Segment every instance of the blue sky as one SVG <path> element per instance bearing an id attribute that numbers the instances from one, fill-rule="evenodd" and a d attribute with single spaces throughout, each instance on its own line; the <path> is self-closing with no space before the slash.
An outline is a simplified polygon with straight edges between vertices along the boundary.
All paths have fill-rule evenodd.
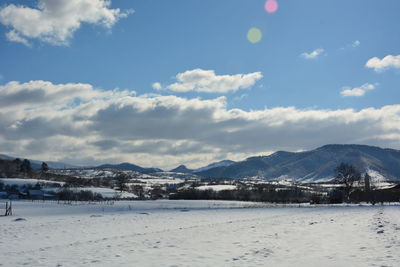
<path id="1" fill-rule="evenodd" d="M 7 17 L 4 10 L 12 5 L 40 10 L 40 5 L 49 1 L 16 1 L 6 0 L 0 4 L 4 15 L 0 19 L 0 83 L 5 89 L 10 81 L 16 81 L 22 84 L 32 81 L 46 81 L 54 85 L 76 84 L 81 83 L 91 85 L 95 91 L 112 89 L 135 91 L 137 96 L 145 94 L 173 95 L 185 101 L 198 98 L 202 101 L 213 101 L 224 95 L 225 106 L 222 111 L 227 112 L 238 109 L 248 116 L 256 116 L 251 111 L 275 110 L 292 107 L 299 110 L 320 112 L 327 109 L 336 112 L 354 108 L 355 113 L 372 108 L 379 110 L 385 107 L 397 107 L 399 100 L 400 69 L 395 58 L 382 68 L 365 66 L 369 59 L 376 57 L 380 60 L 390 55 L 395 57 L 400 54 L 399 14 L 400 2 L 395 0 L 380 1 L 364 0 L 339 0 L 331 1 L 309 0 L 300 1 L 278 0 L 279 8 L 275 13 L 269 14 L 264 9 L 265 1 L 254 0 L 186 1 L 135 1 L 113 0 L 110 6 L 103 6 L 108 10 L 120 9 L 122 15 L 104 27 L 100 21 L 88 22 L 82 14 L 80 26 L 70 31 L 70 36 L 64 39 L 62 44 L 46 40 L 43 35 L 31 36 L 24 34 L 23 30 L 36 31 L 40 26 L 28 28 L 20 25 L 16 17 Z M 176 83 L 178 74 L 197 69 L 214 71 L 215 75 L 232 75 L 258 73 L 263 75 L 242 88 L 213 93 L 196 91 L 180 92 L 167 89 L 169 85 Z M 303 140 L 298 140 L 298 145 L 282 145 L 290 142 L 283 140 L 276 143 L 289 150 L 309 149 L 328 142 L 351 142 L 373 144 L 400 148 L 393 136 L 387 141 L 384 136 L 399 134 L 398 129 L 387 128 L 389 122 L 383 118 L 379 134 L 375 132 L 360 139 L 332 138 L 302 145 Z M 268 153 L 279 148 L 266 142 L 263 149 L 243 149 L 243 153 L 235 152 L 226 147 L 216 151 L 212 149 L 199 158 L 195 156 L 203 153 L 193 149 L 191 156 L 180 154 L 179 149 L 171 154 L 173 164 L 183 161 L 196 165 L 228 157 L 239 159 L 251 154 Z M 82 161 L 91 162 L 128 160 L 157 166 L 150 160 L 153 150 L 145 150 L 137 157 L 119 152 L 115 148 L 110 159 L 100 155 L 102 151 L 87 156 Z M 26 148 L 13 151 L 0 151 L 6 153 L 70 160 L 76 156 L 60 156 L 67 154 L 64 149 L 55 148 L 58 152 L 51 156 L 43 152 L 33 152 L 29 145 L 36 136 L 25 136 Z M 156 136 L 151 142 L 193 142 L 202 147 L 215 147 L 214 142 L 204 141 L 216 137 L 211 136 L 194 138 L 187 136 L 172 138 L 164 136 Z M 250 43 L 246 36 L 251 27 L 259 28 L 263 36 L 259 43 Z M 8 126 L 34 119 L 26 114 L 13 121 L 8 121 Z M 12 30 L 28 43 L 12 41 L 7 35 Z M 341 91 L 361 88 L 361 95 L 344 96 Z M 4 147 L 11 147 L 11 139 L 4 130 L 3 137 Z M 96 135 L 95 142 L 116 141 L 102 135 Z M 323 51 L 313 58 L 305 58 L 304 53 Z M 63 132 L 50 137 L 78 138 Z M 163 90 L 154 90 L 151 85 L 159 81 Z M 146 139 L 138 136 L 126 142 L 138 142 Z M 236 137 L 230 137 L 230 143 L 242 142 Z M 73 100 L 79 105 L 81 97 L 78 93 Z M 23 110 L 32 110 L 33 106 L 25 105 Z M 8 89 L 9 95 L 17 89 Z M 58 111 L 67 107 L 56 106 Z M 95 135 L 91 133 L 85 143 Z M 314 132 L 318 137 L 322 132 Z M 73 0 L 78 3 L 86 0 Z M 105 4 L 100 0 L 93 1 Z"/>

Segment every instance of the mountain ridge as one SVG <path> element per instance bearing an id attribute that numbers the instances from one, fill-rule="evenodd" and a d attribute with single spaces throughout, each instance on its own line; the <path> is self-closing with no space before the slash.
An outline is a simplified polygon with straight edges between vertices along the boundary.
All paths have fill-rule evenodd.
<path id="1" fill-rule="evenodd" d="M 157 168 L 145 168 L 131 163 L 125 162 L 124 163 L 116 164 L 103 164 L 95 167 L 93 168 L 100 169 L 107 169 L 105 168 L 116 169 L 125 170 L 136 171 L 142 173 L 162 172 L 164 170 Z"/>
<path id="2" fill-rule="evenodd" d="M 206 178 L 223 178 L 236 179 L 254 177 L 270 180 L 275 179 L 292 179 L 300 181 L 320 181 L 329 180 L 334 177 L 334 169 L 342 162 L 348 163 L 353 165 L 363 173 L 367 173 L 389 180 L 400 181 L 400 150 L 388 148 L 382 148 L 375 146 L 352 144 L 328 144 L 312 150 L 299 152 L 277 151 L 270 155 L 249 157 L 242 161 L 238 161 L 222 160 L 197 169 L 189 169 L 184 165 L 180 165 L 169 172 L 194 174 Z M 95 169 L 107 168 L 136 171 L 142 173 L 163 172 L 163 170 L 158 168 L 146 168 L 130 163 L 126 162 L 118 164 L 103 164 L 96 167 L 78 167 L 59 162 L 46 161 L 50 167 L 55 169 L 70 168 L 97 168 Z M 30 160 L 33 168 L 38 169 L 42 161 Z M 0 154 L 0 158 L 7 159 L 14 159 L 16 158 Z"/>
<path id="3" fill-rule="evenodd" d="M 377 173 L 389 180 L 400 180 L 400 151 L 395 149 L 381 148 L 375 146 L 361 145 L 332 144 L 319 147 L 313 150 L 308 151 L 296 152 L 278 151 L 268 156 L 262 156 L 250 157 L 242 161 L 233 164 L 229 166 L 216 167 L 202 172 L 196 173 L 206 178 L 244 178 L 257 176 L 266 179 L 276 179 L 289 178 L 301 181 L 312 181 L 331 180 L 334 176 L 334 170 L 342 161 L 353 165 L 361 171 L 375 174 Z"/>

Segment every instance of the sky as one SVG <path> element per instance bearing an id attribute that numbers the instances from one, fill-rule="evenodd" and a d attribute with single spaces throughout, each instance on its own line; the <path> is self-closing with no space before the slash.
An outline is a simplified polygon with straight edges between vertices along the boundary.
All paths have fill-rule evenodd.
<path id="1" fill-rule="evenodd" d="M 0 4 L 0 153 L 42 160 L 62 161 L 77 165 L 128 162 L 147 167 L 173 168 L 181 164 L 194 168 L 225 159 L 242 160 L 250 156 L 270 154 L 277 150 L 302 151 L 333 143 L 373 145 L 400 150 L 400 15 L 400 1 L 352 0 L 301 0 L 218 0 L 168 0 L 127 1 L 123 0 L 50 0 L 24 1 L 2 0 Z"/>

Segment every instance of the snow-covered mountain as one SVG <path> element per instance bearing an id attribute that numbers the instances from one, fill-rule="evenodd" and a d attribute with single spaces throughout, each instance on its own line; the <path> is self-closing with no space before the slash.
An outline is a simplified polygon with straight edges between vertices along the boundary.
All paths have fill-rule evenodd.
<path id="1" fill-rule="evenodd" d="M 205 171 L 216 167 L 227 166 L 231 165 L 236 162 L 229 160 L 223 160 L 218 162 L 217 162 L 209 164 L 209 165 L 196 169 L 188 169 L 185 165 L 181 165 L 171 170 L 170 171 L 170 172 L 183 173 L 192 173 L 196 174 L 196 173 Z"/>
<path id="2" fill-rule="evenodd" d="M 257 177 L 271 180 L 280 179 L 293 179 L 299 181 L 310 181 L 317 182 L 331 180 L 334 176 L 334 169 L 342 162 L 348 163 L 353 165 L 363 173 L 368 172 L 375 180 L 384 181 L 400 181 L 400 151 L 392 149 L 385 149 L 377 147 L 364 145 L 326 145 L 314 150 L 302 152 L 291 152 L 279 151 L 268 156 L 260 156 L 247 158 L 246 160 L 238 162 L 227 160 L 220 161 L 201 168 L 192 170 L 183 165 L 171 170 L 171 173 L 197 175 L 207 178 L 240 178 Z M 103 164 L 92 169 L 110 169 L 132 171 L 143 173 L 157 173 L 163 170 L 156 168 L 145 168 L 129 163 L 122 163 L 120 164 Z M 54 169 L 73 168 L 77 167 L 60 162 L 47 162 L 50 167 Z M 33 168 L 40 168 L 41 161 L 37 161 L 31 160 Z M 0 155 L 0 159 L 14 159 L 16 158 L 5 155 Z"/>
<path id="3" fill-rule="evenodd" d="M 220 167 L 226 167 L 231 165 L 235 163 L 234 161 L 228 160 L 223 160 L 218 162 L 212 163 L 204 167 L 199 168 L 194 170 L 195 174 L 196 173 L 208 170 L 213 168 Z"/>
<path id="4" fill-rule="evenodd" d="M 400 181 L 400 151 L 392 149 L 384 149 L 377 147 L 362 145 L 326 145 L 314 150 L 296 153 L 292 152 L 279 151 L 271 155 L 267 156 L 250 157 L 243 161 L 234 163 L 228 166 L 220 166 L 196 173 L 206 178 L 241 178 L 258 176 L 267 179 L 280 179 L 285 178 L 294 179 L 300 181 L 318 181 L 329 180 L 334 177 L 334 169 L 342 162 L 348 163 L 353 165 L 363 173 L 368 172 L 374 179 L 384 180 Z"/>

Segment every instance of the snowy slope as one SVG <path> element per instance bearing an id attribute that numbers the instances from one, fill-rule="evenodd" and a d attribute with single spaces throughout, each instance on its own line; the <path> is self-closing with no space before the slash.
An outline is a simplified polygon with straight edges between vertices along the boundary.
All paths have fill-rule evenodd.
<path id="1" fill-rule="evenodd" d="M 234 161 L 228 160 L 224 160 L 217 162 L 209 164 L 209 165 L 193 170 L 194 173 L 205 171 L 213 168 L 220 167 L 224 167 L 229 166 L 235 163 Z"/>
<path id="2" fill-rule="evenodd" d="M 112 205 L 58 205 L 54 203 L 28 202 L 13 202 L 15 216 L 9 217 L 0 217 L 0 257 L 2 266 L 193 266 L 363 266 L 397 266 L 400 259 L 400 214 L 398 206 L 354 207 L 251 208 L 245 209 L 233 209 L 229 207 L 243 207 L 242 202 L 205 201 L 142 201 L 126 202 L 122 201 Z M 18 217 L 25 220 L 15 221 Z"/>
<path id="3" fill-rule="evenodd" d="M 251 157 L 243 161 L 234 163 L 228 166 L 223 166 L 212 168 L 196 174 L 209 178 L 232 178 L 261 177 L 267 179 L 293 179 L 299 181 L 324 181 L 331 180 L 334 176 L 334 169 L 342 162 L 348 163 L 353 165 L 363 173 L 368 171 L 373 178 L 384 177 L 385 180 L 400 181 L 400 151 L 392 149 L 384 149 L 377 147 L 362 145 L 327 145 L 314 150 L 296 153 L 292 152 L 279 151 L 271 155 L 267 156 Z"/>
<path id="4" fill-rule="evenodd" d="M 218 192 L 218 191 L 227 190 L 233 190 L 237 189 L 237 186 L 235 185 L 203 185 L 195 188 L 195 189 L 200 190 L 212 190 Z"/>
<path id="5" fill-rule="evenodd" d="M 33 186 L 39 183 L 42 186 L 58 184 L 60 186 L 64 185 L 64 182 L 53 181 L 36 179 L 15 178 L 0 178 L 0 182 L 1 182 L 5 185 L 16 185 L 20 187 L 26 185 L 33 185 Z"/>

